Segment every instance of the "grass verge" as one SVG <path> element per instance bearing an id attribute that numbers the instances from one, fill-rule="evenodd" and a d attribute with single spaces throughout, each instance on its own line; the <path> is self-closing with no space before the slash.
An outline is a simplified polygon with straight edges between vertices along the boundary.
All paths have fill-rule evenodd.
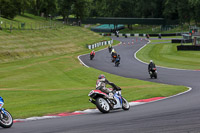
<path id="1" fill-rule="evenodd" d="M 141 60 L 145 62 L 149 62 L 149 60 L 155 60 L 153 61 L 157 64 L 156 65 L 168 67 L 175 68 L 185 69 L 189 69 L 193 70 L 200 69 L 200 59 L 199 61 L 200 56 L 200 52 L 198 51 L 177 51 L 177 45 L 181 45 L 180 44 L 172 43 L 168 43 L 152 44 L 158 41 L 151 40 L 151 43 L 147 45 L 141 50 L 137 53 L 137 57 Z"/>

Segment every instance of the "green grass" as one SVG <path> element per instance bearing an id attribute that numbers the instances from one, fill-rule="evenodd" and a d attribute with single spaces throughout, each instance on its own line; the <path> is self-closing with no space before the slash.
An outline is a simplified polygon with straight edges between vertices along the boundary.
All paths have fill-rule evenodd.
<path id="1" fill-rule="evenodd" d="M 143 61 L 148 62 L 150 61 L 148 60 L 155 60 L 153 61 L 157 64 L 156 65 L 168 67 L 186 69 L 191 69 L 193 70 L 200 69 L 200 59 L 199 61 L 200 56 L 200 52 L 198 51 L 177 51 L 177 46 L 181 44 L 168 43 L 154 44 L 153 44 L 154 42 L 158 42 L 153 40 L 151 41 L 153 42 L 149 44 L 137 53 L 137 57 Z"/>
<path id="2" fill-rule="evenodd" d="M 49 19 L 51 18 L 47 18 L 47 19 L 43 17 L 36 16 L 31 14 L 26 13 L 22 15 L 19 15 L 12 20 L 7 19 L 0 17 L 0 21 L 4 22 L 1 24 L 0 24 L 3 29 L 4 30 L 8 30 L 12 25 L 12 29 L 16 30 L 16 29 L 20 30 L 18 29 L 28 29 L 26 30 L 35 29 L 44 29 L 50 27 L 50 26 L 53 27 L 63 26 L 62 23 L 63 22 L 52 20 Z M 22 27 L 22 23 L 26 24 L 24 25 L 26 26 Z"/>
<path id="3" fill-rule="evenodd" d="M 86 46 L 86 44 L 91 44 L 104 40 L 110 40 L 109 38 L 105 38 L 95 33 L 83 28 L 78 27 L 66 26 L 64 28 L 54 29 L 39 30 L 25 31 L 16 31 L 11 34 L 0 31 L 0 50 L 1 48 L 0 55 L 0 62 L 6 62 L 35 57 L 39 57 L 53 55 L 59 55 L 69 53 L 78 52 L 76 51 L 84 50 Z"/>
<path id="4" fill-rule="evenodd" d="M 164 42 L 171 42 L 171 40 L 151 40 L 151 43 L 155 43 Z"/>
<path id="5" fill-rule="evenodd" d="M 111 81 L 122 87 L 122 94 L 128 101 L 164 96 L 170 96 L 187 90 L 187 88 L 182 86 L 174 86 L 143 81 L 127 78 L 125 78 L 110 74 L 91 68 L 87 68 L 81 65 L 77 57 L 79 55 L 91 52 L 84 45 L 110 39 L 99 35 L 84 28 L 79 27 L 65 26 L 64 28 L 40 30 L 22 31 L 13 31 L 11 34 L 0 30 L 0 95 L 5 99 L 5 108 L 10 111 L 14 118 L 24 118 L 32 116 L 39 116 L 62 112 L 71 112 L 77 110 L 81 110 L 89 108 L 95 108 L 95 106 L 88 102 L 89 97 L 87 96 L 90 90 L 95 89 L 96 80 L 99 74 L 104 73 L 110 81 Z M 95 50 L 105 48 L 105 46 L 101 47 Z M 113 43 L 117 44 L 118 40 Z"/>

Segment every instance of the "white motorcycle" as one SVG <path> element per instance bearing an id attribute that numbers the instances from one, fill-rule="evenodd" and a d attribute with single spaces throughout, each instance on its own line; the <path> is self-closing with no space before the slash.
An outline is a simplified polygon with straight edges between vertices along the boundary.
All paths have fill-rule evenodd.
<path id="1" fill-rule="evenodd" d="M 100 90 L 93 90 L 87 95 L 91 97 L 89 100 L 91 103 L 95 104 L 98 109 L 103 113 L 107 113 L 111 110 L 120 109 L 129 110 L 130 106 L 127 100 L 121 96 L 121 88 L 117 86 L 112 83 L 112 87 L 114 87 L 109 89 L 112 89 L 114 93 L 114 97 L 113 99 L 109 99 L 109 98 L 108 94 L 105 93 Z"/>

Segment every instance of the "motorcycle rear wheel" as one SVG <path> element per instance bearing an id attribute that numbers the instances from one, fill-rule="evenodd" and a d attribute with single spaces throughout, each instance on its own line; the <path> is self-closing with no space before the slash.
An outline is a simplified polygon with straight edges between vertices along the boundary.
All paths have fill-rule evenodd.
<path id="1" fill-rule="evenodd" d="M 124 98 L 122 96 L 122 109 L 127 110 L 131 109 L 130 108 L 129 102 Z"/>
<path id="2" fill-rule="evenodd" d="M 102 98 L 103 97 L 98 97 L 96 100 L 96 105 L 99 110 L 103 113 L 108 113 L 110 110 L 110 106 L 106 99 Z"/>
<path id="3" fill-rule="evenodd" d="M 6 110 L 5 111 L 6 115 L 2 113 L 0 115 L 0 126 L 4 128 L 10 128 L 13 124 L 13 119 L 11 114 Z"/>
<path id="4" fill-rule="evenodd" d="M 155 79 L 157 79 L 157 73 L 154 74 Z"/>

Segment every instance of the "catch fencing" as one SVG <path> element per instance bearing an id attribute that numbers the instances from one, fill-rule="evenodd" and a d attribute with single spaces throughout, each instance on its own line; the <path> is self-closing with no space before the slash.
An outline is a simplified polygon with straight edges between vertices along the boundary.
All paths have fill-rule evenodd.
<path id="1" fill-rule="evenodd" d="M 13 22 L 5 21 L 0 21 L 0 30 L 11 30 L 9 31 L 16 30 L 40 30 L 44 29 L 57 28 L 63 27 L 65 25 L 61 22 L 57 22 L 53 21 L 49 22 L 41 22 L 29 23 L 15 22 L 11 21 Z"/>

